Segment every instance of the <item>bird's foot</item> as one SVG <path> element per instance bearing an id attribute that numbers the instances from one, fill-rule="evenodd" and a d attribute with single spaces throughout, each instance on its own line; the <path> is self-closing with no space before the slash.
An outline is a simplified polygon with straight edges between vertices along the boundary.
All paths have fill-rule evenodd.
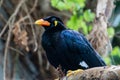
<path id="1" fill-rule="evenodd" d="M 59 79 L 62 79 L 65 75 L 65 74 L 62 70 L 62 68 L 60 64 L 57 68 Z"/>
<path id="2" fill-rule="evenodd" d="M 75 71 L 70 70 L 68 71 L 66 76 L 68 77 L 72 75 L 78 75 L 76 74 L 81 73 L 85 70 L 79 69 L 77 70 L 73 70 Z"/>

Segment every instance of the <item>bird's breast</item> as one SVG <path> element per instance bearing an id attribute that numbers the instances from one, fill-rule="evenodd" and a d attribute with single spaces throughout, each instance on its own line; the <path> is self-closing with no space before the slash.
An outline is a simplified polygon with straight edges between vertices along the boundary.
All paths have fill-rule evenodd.
<path id="1" fill-rule="evenodd" d="M 50 50 L 54 50 L 54 51 L 58 49 L 61 45 L 61 41 L 62 43 L 59 33 L 54 34 L 56 33 L 52 34 L 44 34 L 42 37 L 42 45 L 46 52 L 47 49 L 48 51 L 50 47 Z"/>

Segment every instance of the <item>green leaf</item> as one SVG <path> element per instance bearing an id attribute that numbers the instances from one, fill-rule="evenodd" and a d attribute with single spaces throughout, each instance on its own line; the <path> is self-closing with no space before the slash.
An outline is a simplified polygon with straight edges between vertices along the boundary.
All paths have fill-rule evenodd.
<path id="1" fill-rule="evenodd" d="M 51 0 L 51 5 L 56 8 L 60 10 L 66 10 L 75 11 L 79 9 L 84 7 L 85 5 L 85 0 Z"/>
<path id="2" fill-rule="evenodd" d="M 110 58 L 111 56 L 111 60 L 112 64 L 116 65 L 119 64 L 120 64 L 120 48 L 116 46 L 116 47 L 113 48 L 112 52 Z"/>
<path id="3" fill-rule="evenodd" d="M 84 12 L 84 16 L 83 14 L 85 21 L 89 22 L 92 21 L 93 21 L 93 20 L 95 16 L 96 15 L 89 10 L 87 10 Z"/>
<path id="4" fill-rule="evenodd" d="M 92 32 L 91 31 L 93 28 L 92 24 L 91 26 L 90 24 L 88 27 L 88 32 Z"/>
<path id="5" fill-rule="evenodd" d="M 67 23 L 67 26 L 71 29 L 78 30 L 78 27 L 77 23 L 78 23 L 76 15 L 73 15 Z"/>
<path id="6" fill-rule="evenodd" d="M 111 59 L 109 57 L 105 57 L 104 60 L 107 65 L 110 65 L 111 63 Z"/>
<path id="7" fill-rule="evenodd" d="M 108 28 L 107 30 L 109 38 L 112 38 L 114 36 L 115 32 L 114 28 L 112 27 Z"/>
<path id="8" fill-rule="evenodd" d="M 117 47 L 113 47 L 115 48 L 113 49 L 111 54 L 113 55 L 111 56 L 116 56 L 114 55 L 120 56 L 120 51 L 119 47 L 115 46 Z"/>
<path id="9" fill-rule="evenodd" d="M 59 9 L 60 10 L 65 10 L 69 7 L 66 7 L 66 5 L 63 1 L 59 0 L 51 0 L 51 5 L 54 7 Z"/>
<path id="10" fill-rule="evenodd" d="M 82 28 L 83 31 L 85 35 L 88 34 L 88 29 L 86 23 L 82 20 L 79 22 L 80 28 Z"/>

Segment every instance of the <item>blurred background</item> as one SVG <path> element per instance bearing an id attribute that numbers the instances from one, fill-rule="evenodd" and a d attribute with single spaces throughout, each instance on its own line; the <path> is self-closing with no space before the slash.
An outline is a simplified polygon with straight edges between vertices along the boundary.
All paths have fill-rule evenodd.
<path id="1" fill-rule="evenodd" d="M 50 65 L 47 59 L 45 52 L 42 47 L 41 44 L 41 37 L 44 30 L 42 27 L 37 27 L 34 25 L 34 21 L 38 19 L 43 18 L 47 16 L 54 15 L 59 17 L 63 20 L 65 25 L 70 29 L 76 30 L 82 33 L 87 37 L 93 28 L 93 22 L 95 18 L 95 14 L 96 10 L 97 0 L 0 0 L 0 80 L 2 80 L 5 78 L 9 80 L 52 80 L 56 78 L 57 78 L 57 73 L 55 69 Z M 111 16 L 109 20 L 107 29 L 109 38 L 112 45 L 112 51 L 110 51 L 106 54 L 107 53 L 100 54 L 108 65 L 119 65 L 120 63 L 120 0 L 115 0 L 114 3 L 114 8 Z"/>

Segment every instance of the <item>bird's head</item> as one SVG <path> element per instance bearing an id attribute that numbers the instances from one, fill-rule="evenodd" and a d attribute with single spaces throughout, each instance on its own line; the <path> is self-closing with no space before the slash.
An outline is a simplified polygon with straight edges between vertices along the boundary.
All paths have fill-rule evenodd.
<path id="1" fill-rule="evenodd" d="M 43 19 L 40 19 L 36 21 L 35 20 L 35 24 L 39 26 L 43 26 L 46 30 L 53 28 L 53 29 L 57 28 L 61 28 L 64 27 L 65 28 L 61 19 L 55 16 L 50 16 Z"/>

